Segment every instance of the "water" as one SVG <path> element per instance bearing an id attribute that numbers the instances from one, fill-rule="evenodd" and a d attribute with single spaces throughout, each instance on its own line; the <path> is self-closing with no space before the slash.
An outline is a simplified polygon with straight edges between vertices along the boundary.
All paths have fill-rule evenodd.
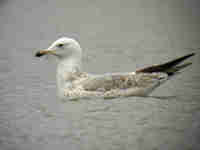
<path id="1" fill-rule="evenodd" d="M 120 150 L 125 149 L 130 150 L 134 149 L 139 150 L 173 149 L 180 150 L 198 150 L 200 146 L 200 104 L 199 100 L 200 94 L 200 73 L 199 69 L 200 27 L 199 10 L 200 4 L 197 0 L 183 1 L 158 1 L 154 0 L 148 1 L 141 0 L 127 1 L 70 1 L 28 1 L 23 0 L 19 1 L 0 1 L 0 18 L 1 22 L 0 31 L 0 72 L 0 150 L 24 150 L 37 149 L 52 150 L 56 149 L 87 150 Z M 56 98 L 55 66 L 53 62 L 49 64 L 46 60 L 33 57 L 34 53 L 39 49 L 48 47 L 50 43 L 61 36 L 70 36 L 79 40 L 84 50 L 84 70 L 92 73 L 121 72 L 133 71 L 137 68 L 147 65 L 162 62 L 190 52 L 197 52 L 196 56 L 192 59 L 193 65 L 185 70 L 182 74 L 173 78 L 154 92 L 151 97 L 146 98 L 134 97 L 110 100 L 96 99 L 64 102 Z"/>

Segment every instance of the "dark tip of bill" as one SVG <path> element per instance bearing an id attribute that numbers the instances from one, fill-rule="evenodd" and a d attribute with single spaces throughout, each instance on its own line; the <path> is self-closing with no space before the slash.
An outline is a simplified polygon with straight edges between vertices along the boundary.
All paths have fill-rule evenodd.
<path id="1" fill-rule="evenodd" d="M 44 55 L 44 54 L 39 51 L 37 53 L 36 51 L 35 57 L 40 57 Z"/>

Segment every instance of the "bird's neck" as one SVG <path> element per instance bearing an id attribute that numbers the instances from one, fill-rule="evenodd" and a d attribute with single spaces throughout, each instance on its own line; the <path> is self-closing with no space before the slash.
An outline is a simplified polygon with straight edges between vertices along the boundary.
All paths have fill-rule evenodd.
<path id="1" fill-rule="evenodd" d="M 63 90 L 66 88 L 70 88 L 72 80 L 73 80 L 73 76 L 78 72 L 81 72 L 81 57 L 71 57 L 73 58 L 69 58 L 61 60 L 60 61 L 58 64 L 57 69 L 57 85 L 58 91 Z"/>
<path id="2" fill-rule="evenodd" d="M 71 57 L 73 58 L 69 58 L 61 60 L 58 64 L 57 71 L 57 73 L 63 73 L 61 74 L 68 73 L 72 73 L 77 71 L 81 71 L 81 58 L 75 58 Z"/>

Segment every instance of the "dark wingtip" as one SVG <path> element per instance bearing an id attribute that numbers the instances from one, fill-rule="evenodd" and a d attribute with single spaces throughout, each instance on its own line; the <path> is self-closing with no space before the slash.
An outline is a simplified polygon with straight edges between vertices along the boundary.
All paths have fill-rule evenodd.
<path id="1" fill-rule="evenodd" d="M 179 71 L 193 64 L 191 63 L 193 62 L 188 62 L 186 63 L 185 63 L 181 65 L 176 66 L 167 70 L 166 69 L 166 73 L 170 76 L 171 76 L 175 74 L 180 73 Z"/>
<path id="2" fill-rule="evenodd" d="M 183 56 L 175 59 L 171 61 L 166 62 L 166 63 L 158 65 L 154 65 L 140 69 L 135 72 L 137 73 L 141 72 L 145 73 L 160 72 L 165 72 L 172 69 L 177 68 L 174 66 L 176 66 L 181 63 L 185 60 L 195 55 L 195 53 L 190 53 L 188 54 Z M 185 67 L 184 65 L 182 68 Z M 188 66 L 187 64 L 186 66 Z M 171 71 L 170 72 L 171 74 Z"/>
<path id="3" fill-rule="evenodd" d="M 183 56 L 187 58 L 193 56 L 197 53 L 191 53 L 185 56 Z"/>
<path id="4" fill-rule="evenodd" d="M 191 53 L 191 56 L 193 56 L 197 53 Z"/>

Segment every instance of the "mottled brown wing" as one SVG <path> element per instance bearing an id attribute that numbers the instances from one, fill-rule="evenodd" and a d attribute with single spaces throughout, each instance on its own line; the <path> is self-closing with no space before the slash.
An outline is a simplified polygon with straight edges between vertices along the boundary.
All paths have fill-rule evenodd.
<path id="1" fill-rule="evenodd" d="M 112 90 L 117 89 L 126 89 L 139 87 L 137 88 L 145 88 L 149 86 L 151 86 L 167 79 L 167 74 L 163 73 L 124 73 L 119 73 L 117 74 L 110 74 L 95 76 L 89 77 L 88 79 L 81 83 L 83 88 L 88 91 L 101 91 L 103 92 Z"/>
<path id="2" fill-rule="evenodd" d="M 130 73 L 122 74 L 118 73 L 120 74 L 109 74 L 94 76 L 88 78 L 88 79 L 81 83 L 83 88 L 88 91 L 108 91 L 114 89 L 126 89 L 131 87 L 136 86 L 136 82 L 134 77 L 135 76 Z"/>

